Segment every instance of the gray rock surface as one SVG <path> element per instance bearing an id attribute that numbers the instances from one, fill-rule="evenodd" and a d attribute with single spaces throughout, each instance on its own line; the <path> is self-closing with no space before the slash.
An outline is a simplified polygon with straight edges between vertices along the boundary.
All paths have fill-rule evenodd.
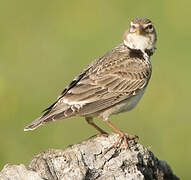
<path id="1" fill-rule="evenodd" d="M 169 165 L 164 161 L 160 161 L 154 156 L 152 152 L 142 146 L 134 141 L 129 141 L 130 148 L 126 149 L 125 145 L 121 143 L 118 148 L 113 148 L 113 144 L 117 141 L 119 135 L 113 134 L 108 137 L 93 137 L 81 143 L 70 146 L 67 149 L 63 150 L 50 149 L 40 153 L 32 159 L 27 170 L 24 165 L 6 165 L 3 169 L 0 174 L 0 180 L 39 180 L 43 179 L 54 180 L 179 180 L 173 173 Z"/>
<path id="2" fill-rule="evenodd" d="M 19 165 L 14 165 L 6 164 L 0 174 L 0 180 L 43 180 L 39 175 L 38 173 L 27 169 L 26 168 L 23 164 Z"/>

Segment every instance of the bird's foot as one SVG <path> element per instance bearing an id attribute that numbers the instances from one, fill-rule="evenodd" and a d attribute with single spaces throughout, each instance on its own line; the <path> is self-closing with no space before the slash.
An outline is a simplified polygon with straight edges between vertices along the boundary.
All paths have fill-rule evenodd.
<path id="1" fill-rule="evenodd" d="M 124 141 L 126 148 L 129 149 L 129 146 L 128 141 L 130 140 L 134 140 L 138 138 L 138 136 L 134 135 L 128 135 L 122 132 L 119 134 L 119 138 L 118 139 L 114 145 L 115 148 L 117 148 L 119 144 L 119 143 Z"/>

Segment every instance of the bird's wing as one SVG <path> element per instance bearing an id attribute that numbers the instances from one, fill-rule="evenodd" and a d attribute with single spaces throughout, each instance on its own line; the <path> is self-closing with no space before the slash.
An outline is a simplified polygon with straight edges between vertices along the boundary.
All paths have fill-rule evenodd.
<path id="1" fill-rule="evenodd" d="M 76 115 L 86 115 L 94 113 L 105 109 L 131 96 L 138 94 L 147 84 L 150 78 L 151 72 L 151 68 L 148 62 L 141 56 L 127 52 L 119 51 L 114 49 L 110 52 L 104 56 L 95 61 L 91 64 L 76 78 L 72 81 L 68 87 L 64 89 L 64 90 L 55 103 L 46 109 L 46 111 L 43 116 L 36 120 L 34 124 L 29 125 L 26 129 L 32 130 L 42 124 L 70 117 Z"/>
<path id="2" fill-rule="evenodd" d="M 69 116 L 79 114 L 88 114 L 96 112 L 102 110 L 111 106 L 131 96 L 135 95 L 142 89 L 146 86 L 150 77 L 151 73 L 151 68 L 148 63 L 142 58 L 137 57 L 133 56 L 129 56 L 129 54 L 121 52 L 114 52 L 116 53 L 111 53 L 103 57 L 94 63 L 88 68 L 77 78 L 71 84 L 68 88 L 64 90 L 62 94 L 59 98 L 57 102 L 48 114 L 58 114 L 63 113 L 59 116 Z M 71 108 L 64 110 L 66 105 Z"/>

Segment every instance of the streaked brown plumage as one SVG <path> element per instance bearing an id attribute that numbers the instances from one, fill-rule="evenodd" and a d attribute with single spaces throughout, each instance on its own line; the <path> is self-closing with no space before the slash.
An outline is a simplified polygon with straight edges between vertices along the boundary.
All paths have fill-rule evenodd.
<path id="1" fill-rule="evenodd" d="M 150 56 L 154 53 L 156 41 L 156 32 L 150 20 L 142 18 L 136 18 L 131 23 L 131 27 L 124 33 L 124 43 L 121 44 L 113 49 L 105 55 L 92 62 L 89 66 L 67 86 L 58 98 L 56 102 L 46 109 L 44 114 L 24 129 L 27 130 L 32 130 L 43 124 L 75 116 L 81 116 L 85 117 L 88 123 L 92 125 L 103 134 L 106 133 L 94 123 L 92 118 L 98 116 L 100 117 L 115 131 L 120 134 L 120 138 L 124 138 L 127 146 L 127 136 L 122 132 L 113 126 L 108 120 L 110 115 L 128 111 L 135 107 L 143 94 L 151 76 L 151 69 Z"/>

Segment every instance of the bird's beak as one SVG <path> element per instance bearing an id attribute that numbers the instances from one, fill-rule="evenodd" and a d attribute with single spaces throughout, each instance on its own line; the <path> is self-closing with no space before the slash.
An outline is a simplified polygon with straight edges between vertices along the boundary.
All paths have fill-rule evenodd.
<path id="1" fill-rule="evenodd" d="M 143 32 L 143 28 L 140 26 L 139 25 L 136 29 L 136 35 L 143 35 L 144 33 Z"/>

